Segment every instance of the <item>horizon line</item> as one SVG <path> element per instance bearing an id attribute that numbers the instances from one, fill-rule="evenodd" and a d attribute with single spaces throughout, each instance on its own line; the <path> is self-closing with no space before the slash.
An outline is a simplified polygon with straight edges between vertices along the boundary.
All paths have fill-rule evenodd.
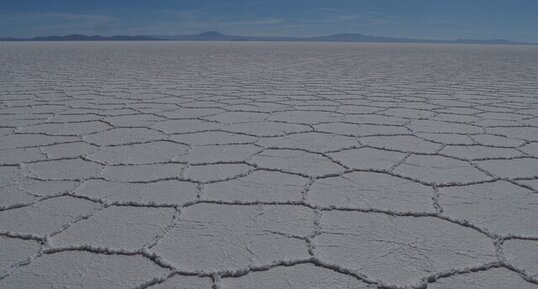
<path id="1" fill-rule="evenodd" d="M 359 33 L 338 33 L 315 36 L 260 36 L 240 35 L 224 34 L 217 31 L 204 31 L 196 34 L 125 34 L 104 35 L 96 34 L 95 35 L 74 33 L 61 35 L 53 35 L 22 37 L 0 37 L 0 41 L 107 41 L 134 41 L 138 40 L 149 41 L 262 41 L 317 42 L 358 42 L 403 43 L 460 44 L 473 44 L 538 45 L 538 43 L 532 42 L 523 42 L 498 38 L 482 39 L 469 38 L 441 39 L 415 38 L 371 35 Z M 333 39 L 337 37 L 362 37 L 362 39 Z M 70 37 L 78 37 L 84 39 L 67 39 Z"/>

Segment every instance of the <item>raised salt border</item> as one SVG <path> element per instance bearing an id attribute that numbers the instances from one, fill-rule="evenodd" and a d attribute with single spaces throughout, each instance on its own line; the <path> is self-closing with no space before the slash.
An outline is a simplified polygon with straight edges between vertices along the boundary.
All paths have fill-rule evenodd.
<path id="1" fill-rule="evenodd" d="M 333 288 L 527 289 L 538 287 L 538 46 L 461 46 L 382 44 L 124 42 L 38 43 L 0 43 L 0 288 L 71 288 L 230 289 Z"/>

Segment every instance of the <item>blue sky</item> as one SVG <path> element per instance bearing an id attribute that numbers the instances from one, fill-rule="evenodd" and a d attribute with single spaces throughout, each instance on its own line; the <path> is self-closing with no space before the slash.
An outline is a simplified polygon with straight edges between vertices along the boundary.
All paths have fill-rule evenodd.
<path id="1" fill-rule="evenodd" d="M 191 34 L 215 30 L 228 34 L 279 36 L 310 36 L 340 33 L 359 33 L 383 36 L 447 39 L 464 38 L 489 39 L 500 38 L 522 41 L 538 42 L 538 0 L 322 0 L 44 0 L 0 0 L 0 37 L 12 36 L 21 37 L 70 34 L 74 33 L 107 35 L 120 34 L 148 34 L 152 35 L 175 34 Z"/>

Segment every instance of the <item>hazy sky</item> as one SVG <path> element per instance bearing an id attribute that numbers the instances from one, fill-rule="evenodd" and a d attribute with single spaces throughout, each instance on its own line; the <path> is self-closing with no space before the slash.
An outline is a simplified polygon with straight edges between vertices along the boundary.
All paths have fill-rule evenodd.
<path id="1" fill-rule="evenodd" d="M 205 31 L 215 30 L 228 34 L 280 36 L 309 36 L 342 33 L 359 33 L 386 36 L 450 39 L 461 38 L 473 38 L 482 39 L 501 38 L 522 41 L 538 42 L 538 0 L 266 0 L 41 0 L 0 0 L 0 37 L 12 36 L 19 37 L 71 34 L 75 33 L 111 35 L 116 34 L 193 34 Z"/>

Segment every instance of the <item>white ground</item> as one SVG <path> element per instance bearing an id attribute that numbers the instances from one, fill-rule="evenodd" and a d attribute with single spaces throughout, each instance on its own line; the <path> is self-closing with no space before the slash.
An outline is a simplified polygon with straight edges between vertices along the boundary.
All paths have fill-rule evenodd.
<path id="1" fill-rule="evenodd" d="M 362 288 L 515 289 L 538 288 L 538 47 L 257 43 L 170 43 L 0 43 L 0 288 L 213 288 L 217 289 L 256 288 Z"/>

